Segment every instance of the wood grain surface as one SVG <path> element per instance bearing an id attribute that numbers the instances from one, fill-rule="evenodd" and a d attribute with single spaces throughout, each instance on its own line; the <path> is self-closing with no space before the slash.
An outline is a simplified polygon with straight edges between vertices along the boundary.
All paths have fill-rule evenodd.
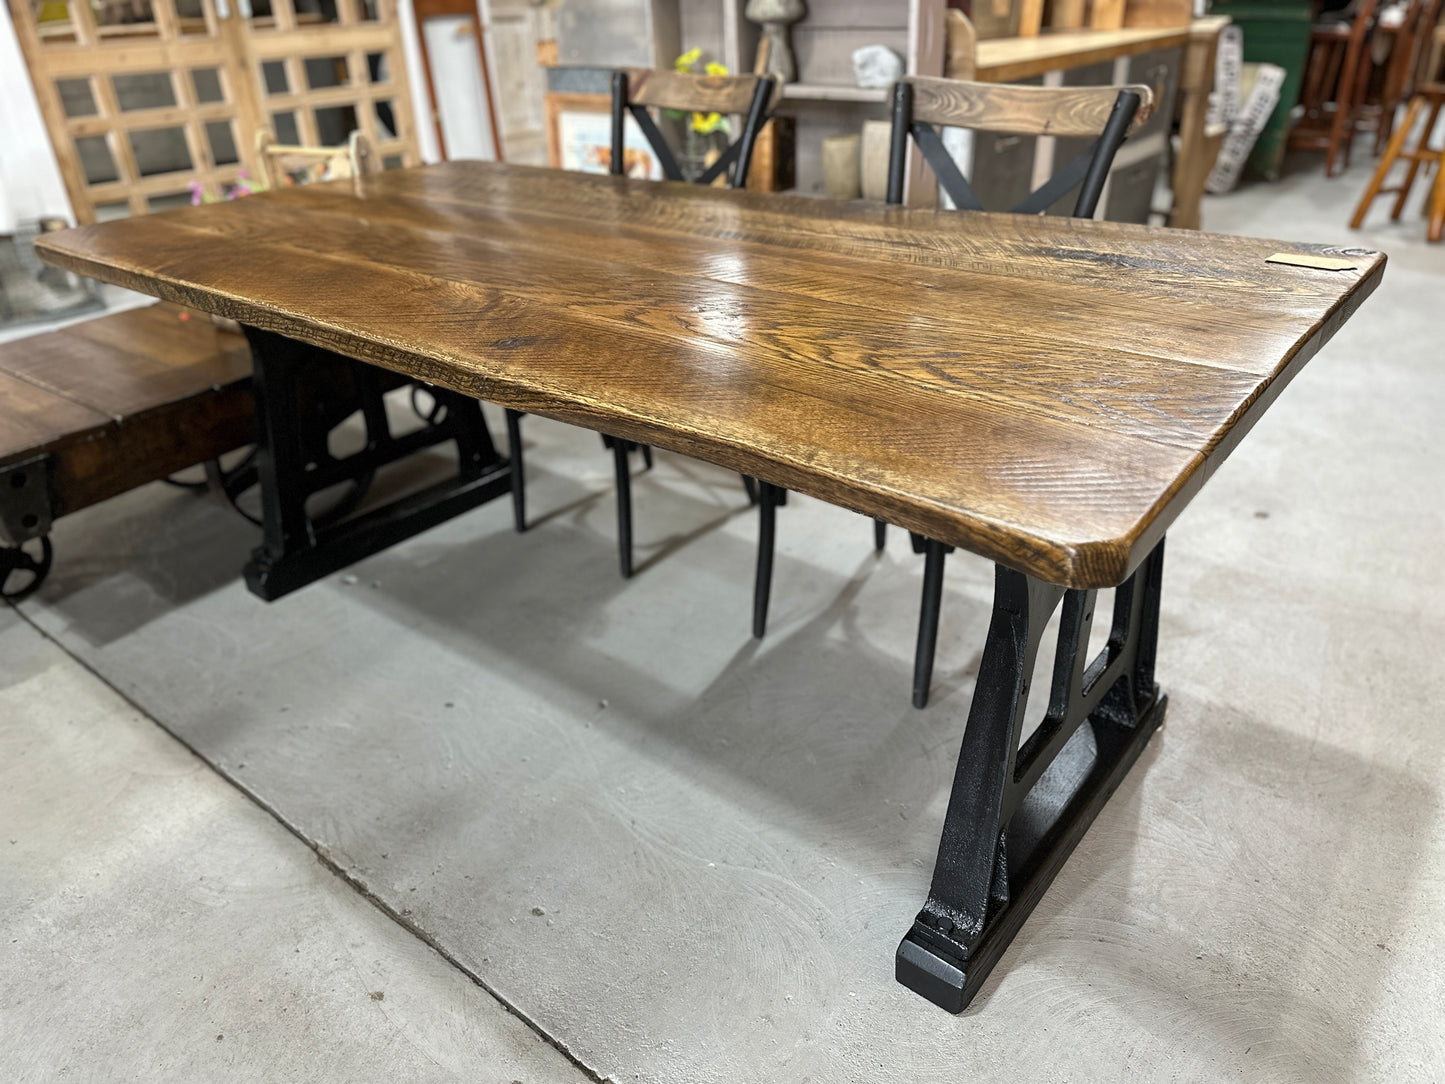
<path id="1" fill-rule="evenodd" d="M 696 75 L 663 70 L 628 68 L 628 103 L 659 108 L 731 114 L 747 114 L 760 77 L 752 74 L 721 76 Z"/>
<path id="2" fill-rule="evenodd" d="M 917 211 L 469 162 L 385 173 L 356 182 L 309 186 L 44 236 L 36 248 L 53 264 L 284 334 L 508 406 L 680 451 L 878 517 L 1070 587 L 1108 586 L 1123 581 L 1282 388 L 1380 282 L 1385 257 L 1368 252 L 1354 271 L 1328 272 L 1265 263 L 1275 251 L 1329 253 L 1329 248 L 1071 219 Z"/>
<path id="3" fill-rule="evenodd" d="M 50 454 L 52 512 L 58 517 L 243 445 L 254 439 L 254 407 L 249 388 L 252 358 L 243 336 L 217 330 L 203 313 L 189 313 L 165 303 L 108 315 L 0 346 L 0 465 L 43 452 Z"/>
<path id="4" fill-rule="evenodd" d="M 0 441 L 0 465 L 28 458 L 79 435 L 83 439 L 104 430 L 110 420 L 105 415 L 0 370 Z"/>
<path id="5" fill-rule="evenodd" d="M 1133 90 L 1141 102 L 1128 129 L 1130 135 L 1150 119 L 1153 109 L 1153 92 L 1144 85 L 1077 87 L 1010 86 L 913 75 L 906 80 L 914 86 L 914 119 L 921 122 L 1012 134 L 1070 136 L 1097 136 L 1102 133 L 1122 89 Z"/>
<path id="6" fill-rule="evenodd" d="M 1040 36 L 1024 36 L 979 42 L 976 54 L 974 79 L 1002 83 L 1034 77 L 1055 70 L 1070 70 L 1119 58 L 1182 45 L 1188 40 L 1189 27 L 1165 28 L 1130 28 L 1108 31 L 1088 29 L 1060 30 Z"/>

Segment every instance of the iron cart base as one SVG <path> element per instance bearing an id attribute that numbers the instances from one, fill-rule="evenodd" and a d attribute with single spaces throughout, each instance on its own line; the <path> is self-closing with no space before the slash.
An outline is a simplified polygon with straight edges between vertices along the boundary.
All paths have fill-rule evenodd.
<path id="1" fill-rule="evenodd" d="M 895 954 L 897 980 L 954 1014 L 967 1006 L 1064 863 L 1163 720 L 1167 701 L 1154 682 L 1163 541 L 1117 591 L 1108 645 L 1092 660 L 1086 658 L 1097 592 L 1056 587 L 1002 566 L 997 567 L 994 609 L 962 745 L 929 896 Z M 1047 714 L 1021 748 L 1019 743 L 1034 665 L 1047 622 L 1062 601 L 1063 607 Z"/>

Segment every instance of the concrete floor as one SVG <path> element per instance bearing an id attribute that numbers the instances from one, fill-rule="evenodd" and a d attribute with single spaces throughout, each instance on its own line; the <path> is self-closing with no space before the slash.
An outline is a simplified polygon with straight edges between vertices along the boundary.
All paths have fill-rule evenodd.
<path id="1" fill-rule="evenodd" d="M 1280 400 L 1182 518 L 1170 536 L 1158 674 L 1171 695 L 1168 722 L 1065 868 L 968 1013 L 951 1018 L 892 982 L 892 950 L 923 898 L 988 614 L 991 569 L 967 556 L 951 563 L 934 703 L 921 713 L 906 705 L 920 567 L 898 534 L 881 560 L 860 517 L 796 497 L 782 513 L 772 629 L 761 645 L 746 635 L 755 526 L 735 476 L 669 455 L 634 487 L 645 568 L 631 583 L 616 579 L 608 459 L 593 436 L 532 418 L 527 429 L 539 526 L 517 537 L 499 501 L 268 607 L 247 594 L 235 575 L 255 532 L 215 505 L 153 486 L 60 522 L 53 580 L 1 628 L 0 905 L 12 916 L 0 955 L 0 1066 L 22 1077 L 205 1079 L 240 1072 L 270 1079 L 606 1079 L 626 1081 L 1057 1079 L 1387 1081 L 1445 1079 L 1445 832 L 1445 732 L 1438 726 L 1445 634 L 1437 551 L 1445 526 L 1445 476 L 1438 454 L 1445 250 L 1426 247 L 1418 217 L 1354 234 L 1343 228 L 1366 169 L 1326 183 L 1315 169 L 1207 203 L 1209 229 L 1379 247 L 1392 255 L 1383 287 Z M 200 753 L 214 774 L 141 716 L 142 711 Z"/>

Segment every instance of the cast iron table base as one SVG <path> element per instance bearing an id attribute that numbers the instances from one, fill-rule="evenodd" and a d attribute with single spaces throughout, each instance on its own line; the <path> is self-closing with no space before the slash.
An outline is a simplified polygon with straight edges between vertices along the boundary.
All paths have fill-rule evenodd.
<path id="1" fill-rule="evenodd" d="M 1167 701 L 1154 682 L 1163 540 L 1117 591 L 1108 645 L 1091 661 L 1087 655 L 1097 591 L 1060 588 L 998 565 L 994 609 L 957 767 L 929 897 L 896 951 L 897 980 L 950 1012 L 960 1013 L 969 1003 L 1066 860 L 1162 721 Z M 1035 732 L 1020 746 L 1021 730 L 1037 653 L 1048 621 L 1062 600 L 1063 608 L 1047 713 Z"/>

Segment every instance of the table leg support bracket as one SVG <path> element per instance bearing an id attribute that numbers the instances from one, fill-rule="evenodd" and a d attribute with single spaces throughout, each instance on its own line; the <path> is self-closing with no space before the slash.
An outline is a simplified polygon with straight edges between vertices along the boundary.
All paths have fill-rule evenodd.
<path id="1" fill-rule="evenodd" d="M 1057 588 L 1000 566 L 996 572 L 995 606 L 957 768 L 928 899 L 896 951 L 896 979 L 952 1013 L 967 1006 L 1064 863 L 1162 722 L 1167 701 L 1154 683 L 1163 541 L 1117 592 L 1108 643 L 1093 660 L 1087 657 L 1096 591 Z M 1049 619 L 1061 602 L 1063 606 L 1047 713 L 1035 732 L 1020 746 L 1021 729 L 1040 642 Z"/>

